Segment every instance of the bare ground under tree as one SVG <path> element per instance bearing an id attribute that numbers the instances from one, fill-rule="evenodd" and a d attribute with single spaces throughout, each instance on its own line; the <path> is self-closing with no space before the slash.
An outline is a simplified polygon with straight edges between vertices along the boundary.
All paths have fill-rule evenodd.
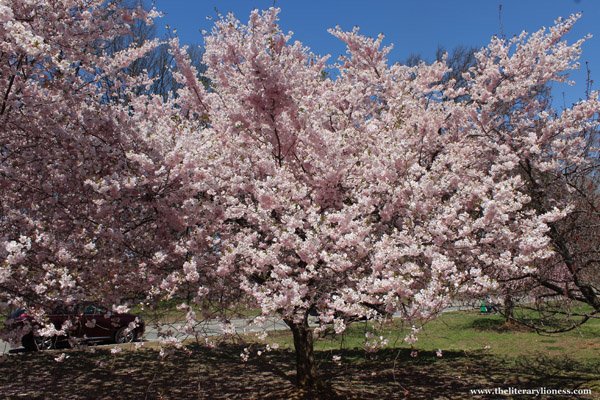
<path id="1" fill-rule="evenodd" d="M 600 360 L 584 363 L 563 358 L 527 357 L 517 360 L 509 360 L 481 352 L 445 352 L 443 358 L 437 358 L 433 352 L 421 352 L 417 358 L 411 358 L 409 349 L 387 350 L 367 355 L 363 350 L 342 350 L 337 352 L 344 361 L 339 365 L 332 361 L 331 352 L 315 351 L 320 376 L 328 387 L 317 394 L 301 392 L 294 387 L 295 371 L 294 354 L 287 350 L 272 351 L 260 356 L 252 355 L 247 363 L 239 357 L 244 348 L 235 344 L 215 349 L 195 346 L 175 351 L 162 359 L 155 350 L 127 351 L 114 355 L 107 350 L 98 348 L 93 352 L 66 351 L 68 357 L 62 364 L 53 360 L 60 352 L 26 353 L 2 357 L 0 364 L 0 391 L 2 398 L 55 399 L 302 399 L 435 399 L 491 398 L 484 396 L 478 397 L 470 394 L 469 389 L 502 387 L 535 388 L 588 388 L 593 390 L 592 398 L 600 393 Z"/>

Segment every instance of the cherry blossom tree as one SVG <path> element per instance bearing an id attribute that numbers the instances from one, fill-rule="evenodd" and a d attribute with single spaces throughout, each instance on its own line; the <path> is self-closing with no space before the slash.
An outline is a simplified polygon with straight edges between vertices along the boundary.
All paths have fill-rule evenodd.
<path id="1" fill-rule="evenodd" d="M 476 53 L 476 65 L 463 75 L 461 86 L 446 78 L 450 69 L 442 62 L 413 66 L 387 65 L 388 48 L 381 48 L 382 36 L 373 39 L 335 28 L 331 33 L 347 44 L 348 54 L 335 66 L 339 72 L 334 80 L 324 77 L 326 60 L 315 55 L 277 27 L 277 10 L 253 12 L 246 26 L 230 15 L 220 20 L 206 40 L 204 62 L 215 92 L 205 92 L 191 73 L 184 73 L 188 83 L 182 94 L 190 108 L 210 121 L 204 135 L 219 147 L 210 160 L 215 202 L 223 212 L 217 275 L 233 278 L 244 292 L 255 299 L 264 315 L 279 314 L 293 331 L 299 385 L 312 386 L 316 379 L 308 317 L 315 310 L 320 324 L 333 323 L 337 332 L 344 331 L 346 315 L 372 317 L 398 312 L 406 320 L 431 318 L 457 295 L 484 293 L 496 287 L 498 280 L 533 272 L 535 263 L 552 256 L 548 226 L 571 212 L 570 202 L 558 202 L 540 209 L 528 190 L 524 164 L 543 172 L 584 163 L 581 132 L 590 126 L 599 106 L 595 96 L 556 116 L 545 112 L 532 94 L 549 81 L 564 81 L 564 71 L 574 67 L 583 41 L 568 45 L 561 39 L 579 16 L 557 21 L 553 28 L 507 40 L 493 38 L 489 46 Z"/>
<path id="2" fill-rule="evenodd" d="M 539 209 L 547 208 L 556 203 L 571 204 L 571 211 L 564 218 L 549 224 L 549 234 L 554 251 L 552 257 L 536 264 L 536 269 L 521 276 L 514 276 L 500 282 L 500 290 L 513 297 L 522 299 L 519 309 L 510 315 L 506 313 L 508 318 L 545 333 L 556 333 L 574 329 L 587 322 L 600 312 L 600 286 L 598 280 L 598 208 L 599 204 L 597 174 L 598 167 L 596 150 L 586 151 L 585 162 L 578 165 L 573 164 L 557 170 L 543 171 L 528 168 L 524 168 L 533 203 Z M 591 127 L 580 132 L 582 138 L 587 143 L 586 147 L 591 150 L 597 142 L 597 130 Z"/>
<path id="3" fill-rule="evenodd" d="M 501 67 L 501 77 L 496 91 L 506 85 L 508 95 L 496 101 L 495 106 L 483 108 L 487 131 L 515 149 L 517 165 L 514 174 L 520 176 L 523 182 L 522 190 L 530 199 L 527 207 L 540 215 L 556 208 L 564 211 L 564 217 L 547 222 L 552 256 L 532 263 L 533 269 L 523 270 L 521 274 L 496 275 L 500 286 L 497 292 L 507 299 L 519 298 L 542 313 L 542 324 L 532 323 L 531 314 L 518 316 L 510 313 L 510 300 L 507 309 L 507 317 L 538 329 L 556 331 L 571 329 L 586 321 L 598 311 L 598 284 L 595 278 L 598 236 L 595 229 L 597 218 L 597 188 L 595 175 L 598 167 L 597 160 L 598 94 L 590 91 L 586 99 L 561 112 L 553 109 L 547 91 L 551 81 L 566 81 L 565 69 L 576 66 L 582 40 L 570 47 L 560 40 L 579 16 L 577 15 L 560 22 L 547 33 L 539 31 L 527 39 L 523 35 L 501 45 L 505 61 L 495 59 L 489 68 L 493 71 L 497 62 Z M 579 321 L 556 321 L 557 311 L 565 314 L 565 305 L 574 302 L 587 303 L 594 311 L 577 316 Z M 519 62 L 527 56 L 533 56 L 536 61 L 526 68 Z M 518 91 L 510 86 L 527 81 L 528 90 Z M 550 316 L 558 326 L 551 326 Z M 496 55 L 488 54 L 487 60 Z M 553 304 L 560 304 L 559 310 Z M 566 311 L 573 316 L 573 310 Z"/>
<path id="4" fill-rule="evenodd" d="M 508 321 L 516 321 L 539 330 L 555 332 L 573 329 L 592 318 L 598 311 L 599 286 L 596 278 L 598 269 L 597 257 L 598 235 L 596 231 L 598 214 L 597 209 L 597 156 L 598 130 L 593 128 L 598 124 L 592 123 L 587 128 L 581 127 L 578 134 L 585 143 L 585 151 L 580 154 L 584 162 L 544 170 L 532 165 L 532 155 L 525 153 L 520 155 L 520 173 L 525 179 L 526 190 L 537 210 L 549 210 L 557 204 L 571 204 L 572 211 L 564 218 L 549 224 L 549 234 L 554 254 L 550 259 L 545 259 L 535 265 L 536 269 L 519 276 L 510 275 L 499 279 L 500 287 L 492 293 L 502 301 L 501 311 Z M 514 129 L 513 122 L 522 120 L 523 116 L 518 112 L 521 104 L 535 104 L 534 113 L 547 113 L 556 118 L 560 112 L 553 109 L 550 81 L 542 81 L 525 95 L 517 99 L 511 99 L 502 107 L 497 108 L 494 117 L 499 122 L 494 128 L 498 130 Z M 463 76 L 475 62 L 476 48 L 467 51 L 459 46 L 446 61 L 453 71 L 446 77 L 457 79 L 457 83 L 463 84 Z M 577 312 L 572 306 L 579 306 L 583 303 L 589 305 L 593 311 Z M 592 96 L 590 72 L 588 67 L 588 84 L 585 97 Z M 418 65 L 419 56 L 411 56 L 410 65 Z M 532 311 L 536 311 L 540 319 L 532 318 Z M 540 129 L 544 124 L 539 120 L 536 129 Z M 437 49 L 438 60 L 442 53 Z M 517 305 L 519 313 L 514 312 Z"/>
<path id="5" fill-rule="evenodd" d="M 262 317 L 277 315 L 291 328 L 296 352 L 298 385 L 310 388 L 318 383 L 313 351 L 313 329 L 308 316 L 315 313 L 320 328 L 331 323 L 341 333 L 350 317 L 382 318 L 394 313 L 408 322 L 428 320 L 444 309 L 455 296 L 480 295 L 496 288 L 499 281 L 534 273 L 536 264 L 553 256 L 551 226 L 573 211 L 570 199 L 540 204 L 531 191 L 540 173 L 585 165 L 583 131 L 594 126 L 599 104 L 594 95 L 559 114 L 547 113 L 531 94 L 549 81 L 564 80 L 564 71 L 574 67 L 583 41 L 569 45 L 562 40 L 578 16 L 558 21 L 552 28 L 506 40 L 498 38 L 475 54 L 476 62 L 456 85 L 444 60 L 412 66 L 388 65 L 389 47 L 381 47 L 383 36 L 371 38 L 336 28 L 329 32 L 347 44 L 347 54 L 332 66 L 277 27 L 278 9 L 252 13 L 246 25 L 230 15 L 219 19 L 206 39 L 203 61 L 211 87 L 207 90 L 178 40 L 169 42 L 178 69 L 173 76 L 182 86 L 173 99 L 149 95 L 135 88 L 153 84 L 144 74 L 129 77 L 123 69 L 158 45 L 158 41 L 133 45 L 113 55 L 87 51 L 127 32 L 135 18 L 151 18 L 154 12 L 121 9 L 103 1 L 80 0 L 23 2 L 2 0 L 0 69 L 1 111 L 0 216 L 0 286 L 5 297 L 15 304 L 94 297 L 118 304 L 124 297 L 166 298 L 188 293 L 188 304 L 202 304 L 213 297 L 229 303 L 243 297 L 260 308 Z M 198 318 L 190 306 L 187 317 L 190 331 Z M 333 79 L 323 72 L 334 67 Z"/>
<path id="6" fill-rule="evenodd" d="M 4 245 L 1 285 L 4 292 L 23 302 L 52 291 L 58 297 L 68 297 L 78 286 L 77 271 L 87 258 L 91 263 L 98 244 L 94 237 L 94 217 L 90 211 L 89 191 L 83 186 L 86 179 L 106 174 L 123 167 L 123 159 L 118 148 L 117 116 L 98 99 L 103 87 L 97 81 L 106 74 L 118 79 L 116 71 L 129 60 L 137 57 L 135 49 L 128 49 L 111 60 L 93 50 L 107 40 L 127 31 L 127 19 L 134 17 L 110 6 L 104 10 L 99 2 L 12 2 L 2 1 L 2 59 L 0 76 L 3 96 L 1 110 L 2 126 L 2 158 L 0 178 L 3 182 L 1 220 Z M 88 275 L 94 275 L 92 267 Z"/>
<path id="7" fill-rule="evenodd" d="M 94 299 L 118 305 L 123 298 L 143 298 L 169 274 L 169 268 L 181 268 L 187 254 L 176 246 L 188 228 L 197 226 L 207 209 L 198 210 L 196 197 L 200 171 L 195 151 L 183 151 L 193 137 L 197 150 L 198 124 L 191 119 L 180 118 L 178 108 L 161 96 L 134 95 L 154 82 L 143 74 L 131 75 L 126 67 L 158 46 L 158 41 L 134 43 L 115 53 L 112 47 L 115 38 L 130 34 L 131 27 L 144 20 L 150 23 L 157 12 L 120 7 L 118 2 L 73 0 L 67 1 L 1 1 L 0 89 L 2 93 L 0 109 L 0 233 L 0 296 L 15 305 L 41 311 L 55 300 L 71 302 L 83 299 Z M 179 262 L 165 265 L 169 256 Z"/>

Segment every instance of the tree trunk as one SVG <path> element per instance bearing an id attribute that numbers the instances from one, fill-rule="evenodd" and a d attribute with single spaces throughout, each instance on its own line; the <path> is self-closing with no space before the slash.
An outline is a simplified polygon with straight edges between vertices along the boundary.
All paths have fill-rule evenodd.
<path id="1" fill-rule="evenodd" d="M 509 322 L 514 319 L 514 309 L 515 305 L 513 299 L 510 294 L 507 294 L 504 299 L 504 312 L 505 322 Z"/>
<path id="2" fill-rule="evenodd" d="M 317 373 L 313 350 L 313 331 L 309 328 L 307 318 L 305 318 L 301 323 L 297 323 L 290 320 L 285 321 L 292 331 L 294 343 L 296 358 L 297 386 L 306 389 L 313 389 L 317 387 Z"/>

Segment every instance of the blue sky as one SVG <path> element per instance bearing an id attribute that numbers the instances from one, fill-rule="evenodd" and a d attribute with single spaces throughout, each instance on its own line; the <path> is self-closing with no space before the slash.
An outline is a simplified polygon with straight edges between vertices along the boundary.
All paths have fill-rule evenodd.
<path id="1" fill-rule="evenodd" d="M 345 51 L 343 45 L 328 33 L 326 29 L 338 25 L 348 30 L 357 25 L 365 35 L 375 36 L 380 33 L 386 34 L 386 44 L 393 43 L 395 47 L 389 59 L 393 62 L 405 60 L 411 53 L 419 53 L 426 59 L 432 59 L 439 44 L 449 50 L 458 45 L 481 47 L 486 44 L 492 35 L 501 33 L 511 36 L 525 30 L 531 32 L 545 26 L 550 26 L 558 16 L 567 16 L 580 10 L 584 15 L 567 39 L 571 42 L 589 33 L 595 36 L 584 45 L 581 70 L 571 74 L 571 78 L 577 81 L 575 88 L 562 85 L 555 89 L 555 104 L 560 107 L 563 103 L 563 92 L 567 105 L 584 96 L 585 84 L 585 61 L 589 62 L 593 78 L 600 83 L 600 1 L 596 0 L 418 0 L 277 0 L 274 4 L 282 10 L 280 23 L 283 31 L 294 31 L 294 39 L 299 40 L 318 54 L 331 54 L 334 59 Z M 244 23 L 253 8 L 265 9 L 273 5 L 274 1 L 230 0 L 155 0 L 157 9 L 166 14 L 157 24 L 161 27 L 167 24 L 176 29 L 182 43 L 203 44 L 201 30 L 210 30 L 212 23 L 207 17 L 216 17 L 215 9 L 222 13 L 232 12 Z M 502 5 L 501 19 L 498 9 Z"/>

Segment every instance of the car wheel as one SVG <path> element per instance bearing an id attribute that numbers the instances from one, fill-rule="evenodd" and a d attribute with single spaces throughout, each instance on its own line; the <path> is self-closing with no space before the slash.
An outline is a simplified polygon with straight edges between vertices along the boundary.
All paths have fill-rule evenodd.
<path id="1" fill-rule="evenodd" d="M 53 337 L 36 336 L 34 339 L 35 344 L 38 350 L 42 351 L 43 350 L 48 350 L 54 348 L 55 340 L 55 338 Z"/>
<path id="2" fill-rule="evenodd" d="M 115 343 L 129 343 L 134 342 L 136 338 L 136 334 L 135 331 L 131 330 L 128 331 L 126 327 L 123 327 L 118 330 L 115 334 L 115 338 L 114 339 Z"/>
<path id="3" fill-rule="evenodd" d="M 34 336 L 30 334 L 22 338 L 22 344 L 25 349 L 29 351 L 37 351 L 48 350 L 54 348 L 55 342 L 55 337 Z"/>
<path id="4" fill-rule="evenodd" d="M 21 342 L 23 347 L 28 351 L 33 351 L 37 350 L 32 334 L 28 334 L 24 336 L 23 335 Z"/>

